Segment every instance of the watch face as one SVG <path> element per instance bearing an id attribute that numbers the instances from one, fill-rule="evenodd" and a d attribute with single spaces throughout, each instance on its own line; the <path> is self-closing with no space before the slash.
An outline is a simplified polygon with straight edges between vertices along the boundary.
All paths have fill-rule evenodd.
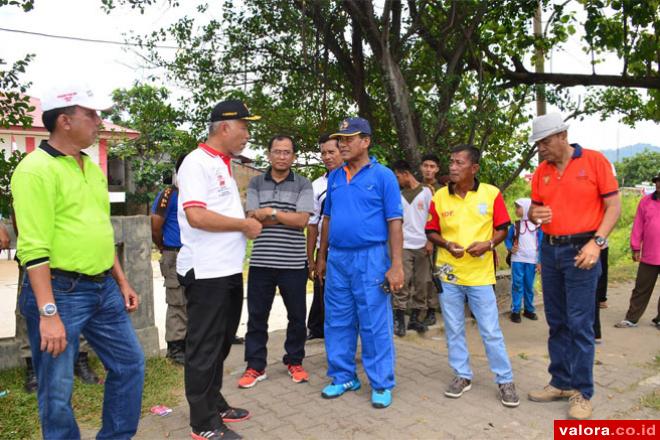
<path id="1" fill-rule="evenodd" d="M 46 304 L 43 309 L 45 315 L 52 315 L 56 313 L 57 309 L 55 305 L 53 304 Z"/>
<path id="2" fill-rule="evenodd" d="M 599 246 L 603 246 L 606 242 L 606 240 L 602 237 L 596 237 L 595 239 L 595 243 Z"/>

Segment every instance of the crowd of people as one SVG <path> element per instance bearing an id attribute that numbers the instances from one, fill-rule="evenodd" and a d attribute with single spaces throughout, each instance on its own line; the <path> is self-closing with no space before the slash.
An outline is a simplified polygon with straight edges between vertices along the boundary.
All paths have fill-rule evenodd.
<path id="1" fill-rule="evenodd" d="M 422 333 L 435 324 L 437 311 L 444 319 L 449 366 L 455 374 L 443 394 L 455 400 L 471 389 L 473 377 L 466 339 L 466 306 L 476 321 L 503 406 L 516 408 L 520 402 L 500 323 L 495 291 L 496 246 L 505 241 L 512 272 L 511 321 L 538 320 L 534 300 L 534 278 L 540 269 L 548 337 L 550 384 L 527 395 L 534 403 L 569 399 L 568 417 L 585 420 L 591 416 L 596 313 L 599 302 L 596 288 L 602 272 L 601 256 L 621 211 L 621 199 L 611 165 L 601 153 L 568 142 L 568 127 L 558 113 L 534 118 L 530 143 L 536 143 L 544 160 L 533 174 L 530 197 L 515 200 L 516 221 L 511 221 L 500 189 L 478 179 L 482 153 L 472 145 L 456 145 L 449 156 L 448 175 L 439 178 L 440 160 L 432 155 L 422 157 L 419 181 L 412 164 L 400 159 L 387 168 L 369 154 L 374 139 L 370 122 L 357 116 L 344 119 L 336 132 L 321 135 L 317 146 L 327 172 L 312 182 L 293 171 L 298 145 L 291 135 L 275 134 L 267 145 L 269 169 L 250 180 L 244 206 L 230 164 L 250 140 L 250 123 L 260 120 L 239 100 L 220 101 L 210 114 L 207 140 L 176 162 L 174 182 L 160 193 L 151 208 L 153 242 L 159 248 L 168 304 L 166 322 L 167 356 L 183 366 L 193 439 L 241 439 L 226 423 L 249 419 L 249 410 L 231 406 L 222 395 L 224 362 L 235 342 L 244 298 L 243 266 L 248 240 L 253 240 L 247 276 L 248 321 L 244 349 L 246 367 L 236 386 L 250 389 L 267 378 L 268 318 L 278 289 L 288 317 L 282 364 L 295 384 L 310 380 L 304 365 L 306 340 L 324 339 L 329 381 L 320 397 L 332 400 L 362 387 L 355 362 L 359 337 L 362 363 L 370 388 L 373 408 L 389 408 L 396 383 L 394 338 L 412 330 Z M 97 438 L 131 438 L 138 429 L 144 374 L 144 357 L 128 314 L 138 308 L 138 296 L 127 281 L 115 253 L 105 176 L 83 151 L 95 141 L 101 121 L 96 111 L 108 109 L 111 103 L 79 85 L 55 88 L 42 100 L 44 124 L 51 136 L 19 164 L 11 180 L 18 237 L 17 256 L 22 269 L 18 307 L 26 322 L 43 436 L 55 439 L 81 437 L 71 405 L 74 371 L 86 357 L 78 339 L 84 336 L 107 370 L 102 426 Z M 633 258 L 641 264 L 628 315 L 617 327 L 635 327 L 649 301 L 659 272 L 660 178 L 655 177 L 657 191 L 640 202 L 631 241 Z M 314 292 L 309 318 L 306 305 L 307 281 L 313 280 Z M 654 323 L 660 328 L 660 306 Z"/>

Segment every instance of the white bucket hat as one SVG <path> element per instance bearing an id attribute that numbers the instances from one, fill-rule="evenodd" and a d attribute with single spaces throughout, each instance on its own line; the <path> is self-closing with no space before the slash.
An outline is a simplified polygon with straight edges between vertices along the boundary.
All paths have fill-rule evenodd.
<path id="1" fill-rule="evenodd" d="M 528 139 L 529 143 L 536 143 L 536 142 L 554 134 L 566 131 L 569 127 L 569 125 L 565 123 L 560 113 L 550 113 L 534 118 L 532 125 L 532 132 Z"/>
<path id="2" fill-rule="evenodd" d="M 102 111 L 110 109 L 113 105 L 112 99 L 108 96 L 99 96 L 94 93 L 89 85 L 83 82 L 77 82 L 73 84 L 59 84 L 52 87 L 41 99 L 41 104 L 43 112 L 55 109 L 72 106 L 78 106 L 94 110 Z"/>

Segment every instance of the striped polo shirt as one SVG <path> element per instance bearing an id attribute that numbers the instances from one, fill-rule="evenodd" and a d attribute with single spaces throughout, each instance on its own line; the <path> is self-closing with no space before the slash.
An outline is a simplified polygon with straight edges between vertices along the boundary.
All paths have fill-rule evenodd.
<path id="1" fill-rule="evenodd" d="M 247 192 L 246 211 L 254 211 L 260 208 L 269 207 L 288 212 L 302 212 L 313 213 L 314 209 L 313 188 L 309 180 L 291 171 L 285 179 L 280 182 L 273 181 L 270 167 L 265 174 L 253 177 L 250 181 Z M 303 229 L 278 224 L 264 226 L 260 235 L 254 241 L 249 266 L 285 269 L 305 269 L 307 260 L 306 249 L 306 241 Z"/>

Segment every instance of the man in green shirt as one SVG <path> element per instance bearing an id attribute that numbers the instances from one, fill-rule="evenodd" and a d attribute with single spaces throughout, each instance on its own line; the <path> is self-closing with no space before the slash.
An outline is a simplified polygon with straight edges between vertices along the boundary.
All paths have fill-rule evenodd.
<path id="1" fill-rule="evenodd" d="M 25 269 L 19 304 L 21 312 L 26 318 L 34 366 L 37 373 L 39 409 L 43 438 L 81 438 L 71 405 L 74 359 L 78 351 L 79 335 L 83 334 L 98 355 L 107 372 L 102 427 L 96 438 L 130 438 L 135 434 L 139 420 L 144 376 L 144 356 L 127 313 L 137 309 L 138 297 L 127 281 L 115 253 L 106 178 L 98 166 L 82 151 L 96 141 L 101 121 L 96 111 L 110 107 L 110 102 L 96 97 L 88 87 L 75 85 L 55 88 L 42 99 L 43 123 L 51 136 L 19 163 L 12 178 L 11 186 L 19 235 L 17 247 L 18 257 Z"/>

